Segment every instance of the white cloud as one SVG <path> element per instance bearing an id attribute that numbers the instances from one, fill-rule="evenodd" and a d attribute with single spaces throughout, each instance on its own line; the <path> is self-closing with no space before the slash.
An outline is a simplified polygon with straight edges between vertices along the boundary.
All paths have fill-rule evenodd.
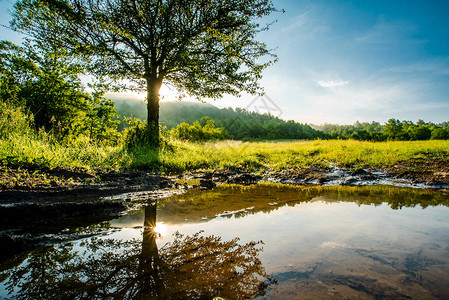
<path id="1" fill-rule="evenodd" d="M 345 86 L 349 84 L 349 81 L 326 81 L 320 80 L 318 83 L 319 86 L 326 88 L 330 88 L 334 87 Z"/>

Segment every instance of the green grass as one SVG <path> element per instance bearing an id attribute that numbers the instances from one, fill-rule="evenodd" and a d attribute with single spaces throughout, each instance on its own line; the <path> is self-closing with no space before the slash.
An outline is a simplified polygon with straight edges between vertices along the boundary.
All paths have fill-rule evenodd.
<path id="1" fill-rule="evenodd" d="M 342 141 L 313 141 L 291 142 L 246 142 L 226 141 L 202 144 L 183 142 L 173 142 L 172 149 L 163 149 L 159 152 L 149 147 L 138 147 L 129 151 L 120 146 L 106 146 L 100 147 L 90 143 L 86 140 L 78 140 L 68 145 L 64 145 L 46 140 L 41 137 L 19 136 L 12 136 L 11 138 L 0 140 L 0 160 L 15 165 L 35 165 L 53 168 L 58 167 L 108 170 L 112 169 L 121 170 L 126 169 L 157 170 L 169 173 L 180 173 L 186 171 L 222 169 L 233 169 L 253 171 L 292 169 L 302 169 L 314 165 L 326 168 L 335 165 L 354 168 L 371 167 L 375 168 L 390 167 L 400 162 L 421 159 L 448 159 L 449 141 L 384 142 L 363 142 L 350 140 Z"/>
<path id="2" fill-rule="evenodd" d="M 169 141 L 160 151 L 144 146 L 126 149 L 123 142 L 116 146 L 99 145 L 82 136 L 68 143 L 60 143 L 44 132 L 37 132 L 30 127 L 32 120 L 19 109 L 0 103 L 0 163 L 19 166 L 32 165 L 52 168 L 59 167 L 84 169 L 89 170 L 96 169 L 109 170 L 140 169 L 153 171 L 157 170 L 169 173 L 180 173 L 185 171 L 223 169 L 234 169 L 254 171 L 293 169 L 302 169 L 313 165 L 328 167 L 335 165 L 354 168 L 369 167 L 390 167 L 400 162 L 421 159 L 439 159 L 448 160 L 449 150 L 449 141 L 426 141 L 400 142 L 396 141 L 386 142 L 364 142 L 352 140 L 336 140 L 257 142 L 226 141 L 199 143 Z"/>
<path id="3" fill-rule="evenodd" d="M 99 146 L 89 141 L 86 137 L 82 136 L 68 143 L 62 143 L 55 140 L 48 134 L 43 131 L 36 132 L 31 126 L 32 122 L 32 118 L 25 114 L 18 108 L 13 107 L 0 101 L 0 163 L 7 165 L 23 166 L 30 165 L 53 168 L 57 167 L 89 169 L 116 169 L 129 164 L 129 158 L 122 146 Z"/>
<path id="4" fill-rule="evenodd" d="M 53 141 L 44 134 L 36 136 L 12 135 L 9 138 L 0 140 L 0 162 L 13 165 L 20 166 L 32 165 L 52 168 L 59 167 L 86 169 L 86 170 L 95 169 L 117 169 L 126 164 L 129 159 L 121 147 L 112 147 L 110 146 L 100 147 L 81 139 L 65 145 Z"/>
<path id="5" fill-rule="evenodd" d="M 295 169 L 301 169 L 313 165 L 328 167 L 334 165 L 357 168 L 364 167 L 389 167 L 403 161 L 434 158 L 447 160 L 449 152 L 449 141 L 365 142 L 350 140 L 316 140 L 318 141 L 274 142 L 245 142 L 227 141 L 199 144 L 174 142 L 174 152 L 167 151 L 160 153 L 159 159 L 164 170 L 178 172 L 187 170 L 208 169 L 220 169 L 237 168 L 255 171 L 261 169 L 281 170 L 286 168 Z"/>

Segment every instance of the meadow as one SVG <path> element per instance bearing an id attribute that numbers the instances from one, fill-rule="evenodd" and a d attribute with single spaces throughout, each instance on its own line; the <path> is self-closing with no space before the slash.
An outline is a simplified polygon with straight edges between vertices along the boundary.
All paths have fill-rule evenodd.
<path id="1" fill-rule="evenodd" d="M 127 167 L 138 168 L 154 164 L 154 159 L 158 159 L 162 171 L 178 173 L 186 171 L 220 169 L 233 169 L 253 171 L 263 170 L 302 169 L 312 166 L 319 166 L 325 168 L 331 167 L 335 165 L 343 167 L 360 168 L 368 167 L 375 168 L 391 167 L 400 162 L 424 159 L 448 159 L 449 141 L 402 141 L 371 142 L 351 140 L 317 140 L 313 141 L 294 141 L 260 142 L 222 141 L 217 142 L 193 143 L 173 141 L 171 151 L 162 151 L 157 155 L 145 155 L 145 148 L 133 153 L 133 158 Z"/>
<path id="2" fill-rule="evenodd" d="M 335 165 L 350 168 L 362 168 L 366 167 L 377 168 L 391 167 L 400 162 L 437 159 L 447 161 L 449 153 L 449 140 L 399 141 L 375 142 L 352 140 L 277 141 L 263 142 L 246 142 L 230 140 L 201 142 L 180 141 L 169 137 L 165 138 L 159 150 L 149 146 L 138 146 L 128 147 L 122 139 L 113 144 L 93 142 L 83 135 L 66 142 L 59 141 L 44 131 L 36 131 L 31 126 L 32 120 L 20 110 L 4 105 L 0 117 L 0 161 L 3 166 L 26 167 L 38 167 L 74 169 L 87 171 L 131 170 L 159 171 L 167 174 L 180 173 L 188 171 L 229 169 L 236 170 L 256 171 L 291 169 L 303 169 L 311 166 L 330 167 Z"/>

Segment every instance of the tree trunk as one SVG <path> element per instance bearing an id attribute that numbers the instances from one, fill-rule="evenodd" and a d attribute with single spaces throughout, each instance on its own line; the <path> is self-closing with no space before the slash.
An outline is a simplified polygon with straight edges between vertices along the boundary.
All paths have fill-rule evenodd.
<path id="1" fill-rule="evenodd" d="M 148 131 L 149 136 L 149 140 L 157 146 L 159 143 L 159 104 L 160 94 L 159 94 L 162 83 L 162 79 L 156 77 L 146 78 L 147 88 L 147 101 L 148 119 L 147 124 L 148 122 L 149 133 Z"/>

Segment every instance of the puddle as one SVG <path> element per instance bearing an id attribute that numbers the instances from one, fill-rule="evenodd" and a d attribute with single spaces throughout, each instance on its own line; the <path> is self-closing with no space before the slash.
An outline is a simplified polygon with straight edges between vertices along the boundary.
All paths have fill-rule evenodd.
<path id="1" fill-rule="evenodd" d="M 83 238 L 71 243 L 56 243 L 19 256 L 14 261 L 2 261 L 0 296 L 6 298 L 77 298 L 98 298 L 211 299 L 218 297 L 229 299 L 257 298 L 262 299 L 370 299 L 389 298 L 444 299 L 449 298 L 449 199 L 448 195 L 434 190 L 381 186 L 348 187 L 342 186 L 322 187 L 302 187 L 272 184 L 259 184 L 251 186 L 223 185 L 209 191 L 189 190 L 185 193 L 159 200 L 157 206 L 149 205 L 102 224 L 108 231 L 99 236 Z"/>

